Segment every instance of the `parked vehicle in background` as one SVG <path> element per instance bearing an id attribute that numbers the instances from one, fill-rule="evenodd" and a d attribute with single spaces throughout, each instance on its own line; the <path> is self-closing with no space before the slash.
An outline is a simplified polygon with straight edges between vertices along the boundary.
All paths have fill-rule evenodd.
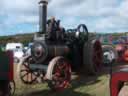
<path id="1" fill-rule="evenodd" d="M 103 57 L 103 62 L 105 66 L 110 66 L 112 62 L 113 63 L 116 62 L 118 57 L 118 54 L 114 47 L 111 45 L 102 45 Z"/>
<path id="2" fill-rule="evenodd" d="M 5 50 L 10 50 L 19 49 L 23 49 L 23 44 L 21 43 L 7 43 L 6 46 Z"/>
<path id="3" fill-rule="evenodd" d="M 14 55 L 14 63 L 19 63 L 19 62 L 21 58 L 21 56 L 22 58 L 24 54 L 23 49 L 23 44 L 21 43 L 7 43 L 5 49 L 6 50 L 12 50 Z"/>
<path id="4" fill-rule="evenodd" d="M 33 43 L 29 43 L 27 47 L 24 47 L 24 54 L 28 56 L 31 56 L 31 49 L 33 45 Z"/>
<path id="5" fill-rule="evenodd" d="M 14 63 L 19 63 L 21 58 L 25 55 L 24 54 L 23 49 L 15 48 L 17 49 L 13 49 L 14 59 Z"/>

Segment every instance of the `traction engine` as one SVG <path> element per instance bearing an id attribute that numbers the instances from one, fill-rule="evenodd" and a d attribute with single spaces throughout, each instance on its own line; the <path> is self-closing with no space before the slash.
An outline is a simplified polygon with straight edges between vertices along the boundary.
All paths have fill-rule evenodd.
<path id="1" fill-rule="evenodd" d="M 95 35 L 91 34 L 88 33 L 88 30 L 85 24 L 81 24 L 76 27 L 75 29 L 71 29 L 65 30 L 65 28 L 61 27 L 60 26 L 60 20 L 55 20 L 54 16 L 51 19 L 47 20 L 47 8 L 48 2 L 44 0 L 39 1 L 40 12 L 39 27 L 39 32 L 34 35 L 34 41 L 33 45 L 31 49 L 31 55 L 28 55 L 23 58 L 22 61 L 18 67 L 18 72 L 21 80 L 26 84 L 31 84 L 38 80 L 39 80 L 40 77 L 42 81 L 44 80 L 48 82 L 48 86 L 53 89 L 56 90 L 61 90 L 68 87 L 70 84 L 71 78 L 71 69 L 73 70 L 72 71 L 76 71 L 79 69 L 83 69 L 85 73 L 92 74 L 94 74 L 101 70 L 102 66 L 102 48 L 100 42 L 100 41 L 95 38 Z"/>

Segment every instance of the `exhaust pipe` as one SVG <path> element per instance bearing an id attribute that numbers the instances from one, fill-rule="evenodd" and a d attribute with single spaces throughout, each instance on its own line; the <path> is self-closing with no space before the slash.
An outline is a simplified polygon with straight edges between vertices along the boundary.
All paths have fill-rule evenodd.
<path id="1" fill-rule="evenodd" d="M 46 33 L 46 29 L 47 17 L 47 7 L 48 1 L 46 0 L 41 0 L 39 3 L 39 32 L 43 34 Z"/>

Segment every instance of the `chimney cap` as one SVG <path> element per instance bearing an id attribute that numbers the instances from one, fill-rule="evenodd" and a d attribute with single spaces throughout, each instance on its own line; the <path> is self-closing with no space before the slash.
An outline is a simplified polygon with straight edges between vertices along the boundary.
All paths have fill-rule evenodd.
<path id="1" fill-rule="evenodd" d="M 46 0 L 42 0 L 38 3 L 40 4 L 43 3 L 48 4 L 48 1 Z"/>

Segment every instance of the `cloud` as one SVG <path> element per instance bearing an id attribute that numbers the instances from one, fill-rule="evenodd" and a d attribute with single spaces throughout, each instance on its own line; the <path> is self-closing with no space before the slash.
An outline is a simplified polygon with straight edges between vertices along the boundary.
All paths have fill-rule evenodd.
<path id="1" fill-rule="evenodd" d="M 60 2 L 56 2 L 56 0 L 52 0 L 51 4 L 49 4 L 49 10 L 51 9 L 50 13 L 52 13 L 57 17 L 64 18 L 60 16 L 65 16 L 65 19 L 63 19 L 64 25 L 67 27 L 78 25 L 80 23 L 85 23 L 90 31 L 103 32 L 113 32 L 126 31 L 128 30 L 127 25 L 128 25 L 127 21 L 128 9 L 127 4 L 128 6 L 128 1 L 126 0 L 110 0 L 112 1 L 104 0 L 80 0 L 80 1 L 77 5 L 75 1 L 71 0 L 69 1 L 72 1 L 68 4 L 64 6 L 62 4 L 63 1 L 63 4 L 66 4 L 68 0 L 61 0 Z M 70 4 L 71 6 L 68 5 Z"/>
<path id="2" fill-rule="evenodd" d="M 127 22 L 128 18 L 128 12 L 127 14 L 128 10 L 128 6 L 126 5 L 128 5 L 128 1 L 126 0 L 122 0 L 122 2 L 120 2 L 118 6 L 114 8 L 115 9 L 111 11 L 115 14 L 111 15 L 110 14 L 106 17 L 104 17 L 99 20 L 97 25 L 95 27 L 96 30 L 102 32 L 102 31 L 107 32 L 107 31 L 110 32 L 128 32 L 128 20 Z"/>
<path id="3" fill-rule="evenodd" d="M 6 29 L 4 33 L 9 33 L 7 34 L 16 33 L 14 34 L 18 33 L 22 32 L 19 30 L 23 30 L 25 32 L 30 31 L 28 32 L 32 31 L 36 31 L 36 29 L 34 29 L 35 27 L 33 29 L 32 27 L 37 25 L 39 20 L 38 19 L 38 1 L 40 0 L 10 0 L 10 2 L 7 0 L 1 0 L 0 6 L 1 4 L 2 6 L 0 10 L 0 17 L 1 25 L 0 27 L 1 31 L 0 29 L 0 34 L 3 35 L 3 32 L 1 30 Z M 27 26 L 32 28 L 29 28 L 31 30 L 25 30 L 25 28 L 23 29 L 19 29 L 15 28 L 18 26 L 22 26 L 24 24 L 28 24 Z M 29 25 L 31 26 L 28 26 Z"/>
<path id="4" fill-rule="evenodd" d="M 37 10 L 38 6 L 36 5 L 39 3 L 36 3 L 40 0 L 10 0 L 10 2 L 7 0 L 2 0 L 3 2 L 3 9 L 7 12 L 12 13 L 10 12 L 14 13 L 13 12 L 17 13 L 21 12 L 25 13 L 23 12 L 30 12 L 28 13 L 33 12 L 36 10 Z"/>
<path id="5" fill-rule="evenodd" d="M 70 28 L 77 27 L 77 25 L 81 23 L 85 23 L 88 27 L 89 31 L 104 32 L 122 31 L 126 31 L 128 30 L 127 26 L 128 24 L 127 19 L 128 21 L 128 9 L 127 4 L 128 6 L 128 1 L 126 0 L 110 0 L 112 1 L 106 0 L 49 0 L 48 9 L 48 17 L 50 16 L 54 16 L 59 19 L 61 19 L 62 23 L 61 25 L 67 28 Z M 1 5 L 0 12 L 0 33 L 2 34 L 3 29 L 7 29 L 5 31 L 7 32 L 14 31 L 14 33 L 20 33 L 24 31 L 26 32 L 29 31 L 37 31 L 37 27 L 32 27 L 34 26 L 38 26 L 38 12 L 39 14 L 38 6 L 38 2 L 41 0 L 1 0 L 0 7 Z M 18 26 L 22 26 L 19 28 L 24 28 L 22 29 L 14 28 Z M 21 27 L 25 24 L 28 28 L 25 27 L 25 28 Z"/>
<path id="6" fill-rule="evenodd" d="M 112 10 L 113 9 L 115 8 L 113 7 L 117 5 L 117 0 L 112 0 L 111 2 L 106 0 L 105 1 L 101 0 L 79 0 L 79 2 L 78 4 L 78 0 L 70 0 L 70 3 L 69 0 L 58 0 L 58 2 L 55 1 L 57 0 L 52 0 L 49 5 L 49 9 L 50 9 L 54 10 L 54 14 L 58 13 L 57 12 L 63 15 L 74 16 L 99 16 L 104 15 L 110 13 L 112 14 L 113 13 Z"/>

